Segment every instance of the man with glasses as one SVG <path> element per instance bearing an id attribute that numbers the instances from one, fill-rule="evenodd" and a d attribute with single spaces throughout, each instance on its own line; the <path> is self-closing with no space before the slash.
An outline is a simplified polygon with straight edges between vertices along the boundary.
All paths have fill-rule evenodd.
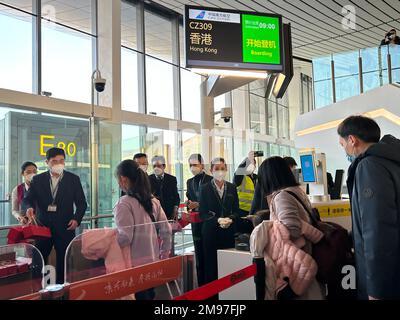
<path id="1" fill-rule="evenodd" d="M 52 237 L 49 239 L 40 240 L 35 244 L 42 254 L 46 264 L 54 245 L 56 252 L 56 262 L 57 284 L 64 284 L 64 259 L 67 247 L 75 237 L 75 231 L 80 224 L 85 214 L 87 207 L 87 203 L 80 179 L 79 177 L 72 173 L 65 171 L 65 154 L 64 150 L 57 148 L 52 148 L 47 151 L 46 158 L 46 163 L 49 170 L 33 178 L 30 188 L 23 201 L 28 209 L 27 212 L 28 217 L 35 216 L 38 223 L 50 228 Z"/>
<path id="2" fill-rule="evenodd" d="M 180 202 L 180 197 L 178 192 L 177 183 L 177 179 L 173 176 L 165 173 L 166 165 L 166 159 L 162 156 L 155 156 L 152 160 L 152 164 L 154 172 L 155 173 L 149 176 L 153 195 L 159 200 L 168 220 L 172 220 L 176 217 L 178 210 Z"/>

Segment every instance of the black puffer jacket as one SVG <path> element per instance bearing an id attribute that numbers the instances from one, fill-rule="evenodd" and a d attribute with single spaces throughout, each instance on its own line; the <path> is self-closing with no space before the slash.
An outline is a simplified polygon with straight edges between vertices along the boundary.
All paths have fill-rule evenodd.
<path id="1" fill-rule="evenodd" d="M 384 137 L 379 143 L 372 146 L 352 164 L 349 170 L 348 186 L 351 198 L 354 243 L 356 257 L 357 279 L 357 288 L 360 299 L 366 299 L 370 296 L 380 299 L 400 299 L 400 140 L 389 135 Z"/>

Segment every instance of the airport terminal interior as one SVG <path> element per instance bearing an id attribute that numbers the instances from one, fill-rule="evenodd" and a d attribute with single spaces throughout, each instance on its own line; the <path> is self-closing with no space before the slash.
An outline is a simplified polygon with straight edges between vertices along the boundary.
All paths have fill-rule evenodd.
<path id="1" fill-rule="evenodd" d="M 361 185 L 360 168 L 365 160 L 353 159 L 352 167 L 360 161 L 354 188 L 346 183 L 351 171 L 347 155 L 354 157 L 365 136 L 343 129 L 344 121 L 353 115 L 380 127 L 380 139 L 386 135 L 400 138 L 400 2 L 396 0 L 262 0 L 0 0 L 0 300 L 64 299 L 69 300 L 291 300 L 400 299 L 400 278 L 381 268 L 388 278 L 368 284 L 373 269 L 379 254 L 358 252 L 367 245 L 358 242 L 366 230 L 364 205 L 378 193 L 373 187 Z M 323 223 L 348 238 L 350 258 L 335 269 L 341 279 L 323 278 L 319 259 L 313 253 L 319 241 L 337 241 L 316 227 Z M 387 249 L 397 254 L 394 262 L 383 260 L 400 268 L 400 204 L 393 199 L 396 216 L 373 220 L 391 226 L 395 247 Z M 272 238 L 279 244 L 300 252 L 287 268 L 275 257 L 267 243 Z M 296 227 L 286 227 L 278 206 L 297 216 Z M 396 155 L 399 162 L 391 162 L 394 186 L 400 185 L 400 156 Z M 322 235 L 317 241 L 306 237 L 305 222 Z M 368 250 L 385 248 L 386 242 L 377 239 Z M 288 187 L 297 194 L 292 197 L 278 193 Z M 337 258 L 345 249 L 341 247 L 329 255 Z M 302 232 L 294 241 L 293 228 Z M 363 200 L 356 203 L 355 189 Z M 394 158 L 400 144 L 389 153 Z M 363 259 L 366 269 L 356 266 Z M 376 231 L 378 237 L 385 237 L 384 231 Z M 319 222 L 309 218 L 316 212 Z M 273 189 L 272 185 L 280 183 L 282 188 Z M 361 211 L 359 222 L 354 211 Z M 305 268 L 305 279 L 298 268 Z M 302 253 L 311 259 L 298 258 Z M 387 282 L 399 288 L 386 287 Z"/>

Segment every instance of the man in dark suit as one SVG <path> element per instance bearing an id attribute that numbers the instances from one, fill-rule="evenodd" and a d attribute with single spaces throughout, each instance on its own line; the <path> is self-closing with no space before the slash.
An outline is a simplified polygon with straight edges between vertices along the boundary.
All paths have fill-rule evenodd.
<path id="1" fill-rule="evenodd" d="M 147 154 L 143 153 L 137 153 L 139 154 L 135 154 L 133 159 L 146 174 L 148 170 L 148 158 Z"/>
<path id="2" fill-rule="evenodd" d="M 180 202 L 180 199 L 177 186 L 177 179 L 173 176 L 165 173 L 166 166 L 166 162 L 164 156 L 157 156 L 152 159 L 152 165 L 155 173 L 149 176 L 153 195 L 159 200 L 168 220 L 173 220 L 176 216 Z"/>
<path id="3" fill-rule="evenodd" d="M 56 261 L 57 283 L 64 284 L 64 259 L 67 247 L 75 237 L 75 230 L 80 225 L 87 208 L 87 203 L 79 177 L 69 172 L 65 171 L 65 153 L 63 149 L 54 148 L 47 150 L 46 159 L 46 163 L 50 170 L 35 177 L 32 181 L 31 186 L 23 201 L 28 209 L 27 214 L 30 216 L 35 215 L 38 222 L 51 230 L 52 237 L 50 239 L 40 240 L 35 244 L 42 254 L 46 264 L 49 255 L 54 245 L 56 252 Z M 74 214 L 74 205 L 76 209 Z"/>
<path id="4" fill-rule="evenodd" d="M 204 168 L 204 161 L 203 157 L 199 154 L 192 154 L 189 159 L 190 170 L 194 177 L 188 180 L 187 181 L 187 191 L 186 195 L 188 200 L 187 204 L 188 210 L 197 213 L 199 212 L 200 204 L 200 191 L 202 186 L 210 182 L 213 178 L 205 173 Z M 204 263 L 204 251 L 201 237 L 202 227 L 202 223 L 192 223 L 192 234 L 195 250 L 196 262 L 197 278 L 199 287 L 204 285 L 205 281 L 204 268 L 202 267 Z"/>

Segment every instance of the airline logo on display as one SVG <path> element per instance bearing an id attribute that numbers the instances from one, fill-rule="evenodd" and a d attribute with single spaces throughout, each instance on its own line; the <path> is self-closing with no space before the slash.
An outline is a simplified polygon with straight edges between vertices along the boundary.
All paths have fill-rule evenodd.
<path id="1" fill-rule="evenodd" d="M 190 19 L 199 20 L 211 21 L 229 23 L 235 23 L 240 24 L 241 22 L 241 16 L 240 14 L 224 12 L 210 11 L 202 10 L 190 9 L 189 12 L 189 17 Z"/>

